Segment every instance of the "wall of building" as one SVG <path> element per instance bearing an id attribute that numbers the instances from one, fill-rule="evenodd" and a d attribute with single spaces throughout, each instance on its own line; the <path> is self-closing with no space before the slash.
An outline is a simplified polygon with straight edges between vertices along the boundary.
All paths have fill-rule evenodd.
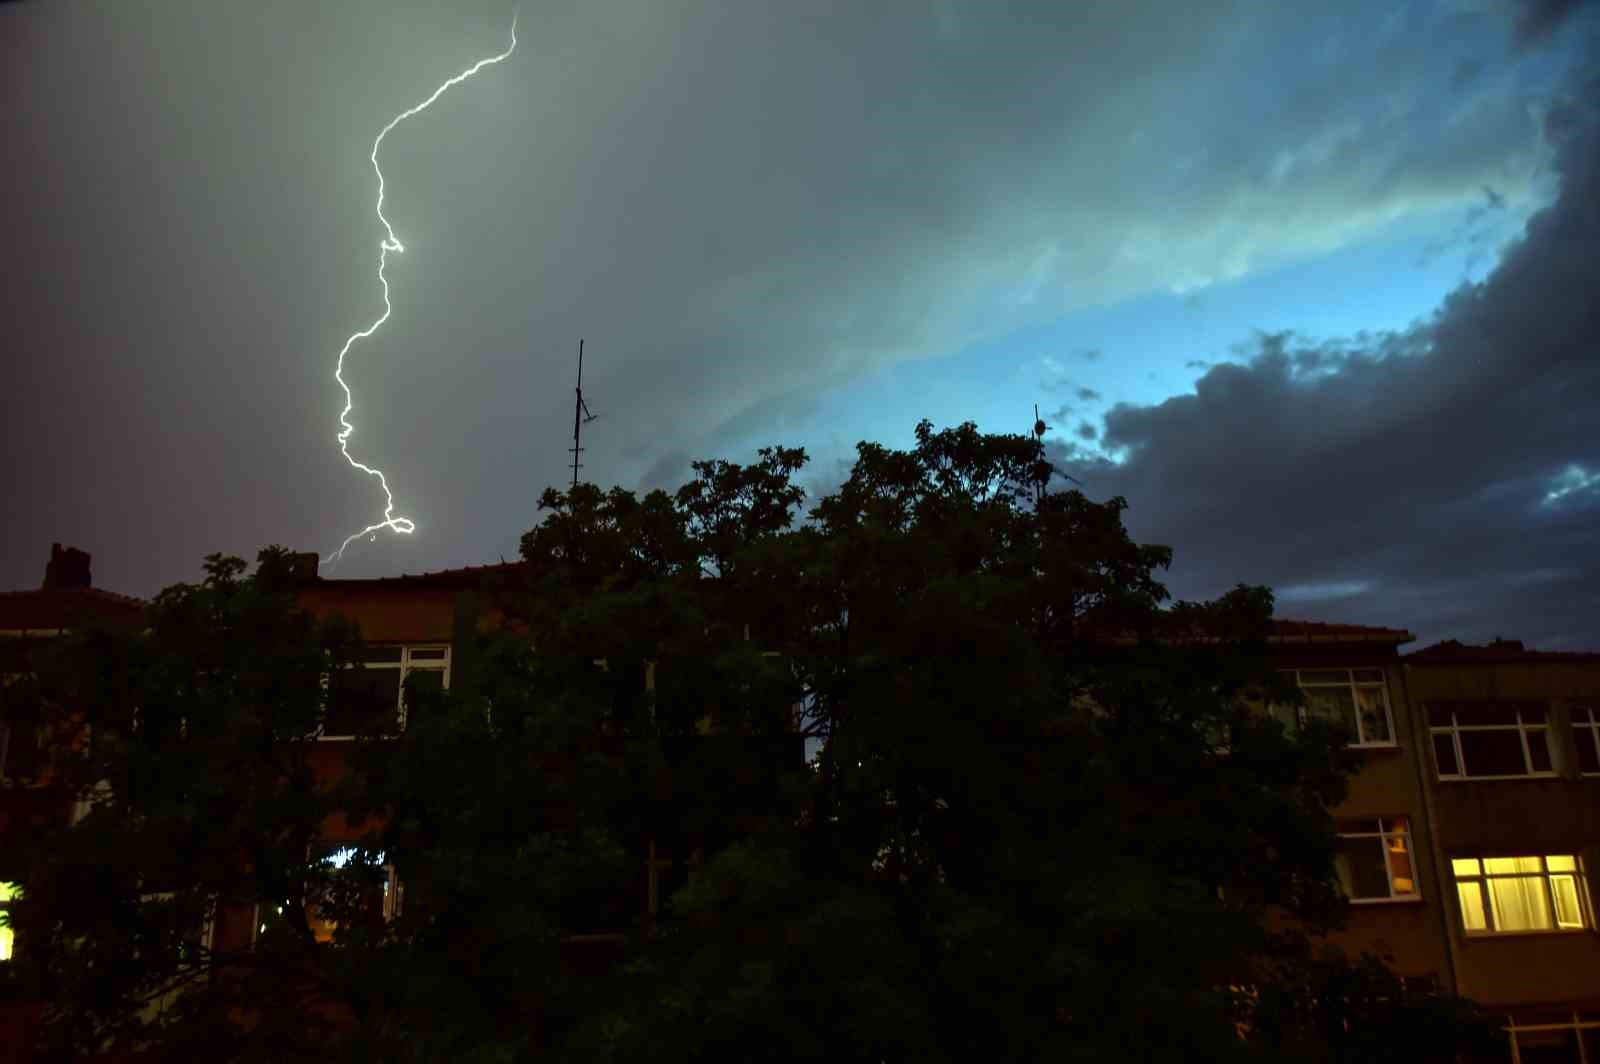
<path id="1" fill-rule="evenodd" d="M 1437 860 L 1447 869 L 1450 857 L 1573 853 L 1585 859 L 1590 906 L 1586 931 L 1540 932 L 1487 936 L 1466 934 L 1453 881 L 1445 895 L 1450 941 L 1455 955 L 1459 992 L 1493 1008 L 1553 1004 L 1593 1005 L 1600 1002 L 1600 942 L 1592 903 L 1600 888 L 1600 778 L 1579 778 L 1572 754 L 1568 712 L 1576 704 L 1600 705 L 1600 662 L 1567 662 L 1546 659 L 1515 662 L 1414 663 L 1407 666 L 1407 686 L 1416 711 L 1415 742 L 1423 751 L 1422 767 L 1437 821 Z M 1495 780 L 1441 780 L 1434 760 L 1426 713 L 1429 703 L 1528 699 L 1549 706 L 1557 777 Z"/>
<path id="2" fill-rule="evenodd" d="M 1451 987 L 1452 976 L 1442 909 L 1445 888 L 1439 868 L 1432 858 L 1433 844 L 1418 764 L 1421 751 L 1412 737 L 1415 712 L 1406 695 L 1403 671 L 1394 645 L 1355 644 L 1281 650 L 1278 663 L 1285 668 L 1380 668 L 1384 671 L 1396 745 L 1361 749 L 1361 770 L 1350 780 L 1347 798 L 1333 812 L 1336 819 L 1407 817 L 1410 826 L 1417 899 L 1352 903 L 1346 928 L 1330 938 L 1352 955 L 1369 951 L 1381 957 L 1403 977 L 1433 977 L 1443 989 Z"/>

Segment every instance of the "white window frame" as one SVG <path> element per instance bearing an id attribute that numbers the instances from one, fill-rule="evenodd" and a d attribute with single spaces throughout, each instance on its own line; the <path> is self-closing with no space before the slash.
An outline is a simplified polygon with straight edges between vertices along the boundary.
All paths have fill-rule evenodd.
<path id="1" fill-rule="evenodd" d="M 204 914 L 201 920 L 199 945 L 203 955 L 208 958 L 213 950 L 219 899 L 214 895 L 207 895 Z M 170 901 L 176 898 L 176 891 L 158 891 L 140 895 L 140 902 L 159 902 Z"/>
<path id="2" fill-rule="evenodd" d="M 1451 723 L 1447 725 L 1433 725 L 1431 710 L 1429 714 L 1430 751 L 1435 764 L 1437 778 L 1442 781 L 1468 781 L 1557 778 L 1559 774 L 1556 746 L 1551 741 L 1551 722 L 1548 707 L 1538 723 L 1524 722 L 1521 705 L 1514 707 L 1515 723 L 1464 725 L 1458 723 L 1454 708 L 1450 710 Z M 1462 732 L 1485 732 L 1489 731 L 1516 731 L 1520 735 L 1525 773 L 1486 775 L 1469 773 L 1461 741 Z M 1529 732 L 1542 733 L 1551 766 L 1549 770 L 1533 770 Z M 1450 736 L 1458 772 L 1447 774 L 1439 762 L 1435 739 L 1440 736 Z"/>
<path id="3" fill-rule="evenodd" d="M 1521 1032 L 1575 1031 L 1580 1064 L 1600 1064 L 1600 1059 L 1590 1053 L 1585 1046 L 1582 1031 L 1600 1031 L 1600 1016 L 1585 1021 L 1578 1010 L 1573 1010 L 1571 1023 L 1518 1024 L 1513 1016 L 1507 1016 L 1507 1026 L 1503 1028 L 1510 1036 L 1511 1058 L 1514 1064 L 1521 1064 L 1522 1059 L 1519 1041 L 1516 1035 Z"/>
<path id="4" fill-rule="evenodd" d="M 1580 934 L 1595 927 L 1593 909 L 1586 882 L 1586 870 L 1580 853 L 1564 854 L 1496 854 L 1451 858 L 1451 879 L 1455 888 L 1460 930 L 1466 937 L 1483 938 L 1516 935 L 1535 935 Z M 1541 880 L 1553 926 L 1548 928 L 1499 930 L 1494 927 L 1494 911 L 1488 886 L 1491 879 L 1535 879 Z M 1579 906 L 1579 925 L 1563 926 L 1559 920 L 1557 903 L 1552 881 L 1556 878 L 1567 878 L 1572 881 Z M 1465 907 L 1461 904 L 1461 889 L 1466 883 L 1478 887 L 1479 903 L 1487 926 L 1482 929 L 1467 928 Z M 1506 858 L 1525 859 L 1538 858 L 1541 871 L 1489 873 L 1482 865 L 1485 860 Z M 1547 858 L 1551 856 L 1570 858 L 1575 863 L 1572 871 L 1550 871 Z M 1478 872 L 1464 875 L 1457 867 L 1458 861 L 1476 861 Z"/>
<path id="5" fill-rule="evenodd" d="M 371 644 L 370 650 L 400 650 L 400 657 L 397 661 L 360 662 L 346 667 L 350 669 L 392 669 L 400 672 L 399 694 L 396 710 L 397 730 L 405 731 L 408 710 L 405 697 L 406 681 L 412 672 L 429 671 L 443 673 L 443 690 L 450 689 L 453 652 L 448 643 L 417 643 L 413 644 Z M 318 725 L 317 740 L 335 742 L 352 741 L 357 737 L 352 734 L 328 734 L 325 720 Z M 415 657 L 418 653 L 427 657 Z M 325 686 L 329 678 L 324 677 Z"/>
<path id="6" fill-rule="evenodd" d="M 1574 744 L 1588 743 L 1595 753 L 1596 763 L 1600 765 L 1600 710 L 1591 704 L 1571 707 L 1571 725 Z M 1579 775 L 1585 777 L 1600 777 L 1600 771 L 1583 771 L 1581 760 L 1577 766 Z"/>
<path id="7" fill-rule="evenodd" d="M 1330 666 L 1322 667 L 1286 670 L 1293 678 L 1297 687 L 1303 691 L 1345 688 L 1349 691 L 1353 706 L 1357 732 L 1347 747 L 1374 749 L 1393 749 L 1399 747 L 1392 704 L 1389 694 L 1387 669 L 1381 666 Z M 1389 739 L 1367 739 L 1361 717 L 1361 704 L 1358 692 L 1362 689 L 1375 689 L 1379 692 Z M 1304 682 L 1301 677 L 1307 673 L 1344 672 L 1345 683 Z M 1308 716 L 1306 705 L 1296 707 L 1297 722 L 1303 728 L 1307 722 Z M 1375 671 L 1381 679 L 1375 680 L 1356 680 L 1356 674 Z"/>
<path id="8" fill-rule="evenodd" d="M 1356 832 L 1338 832 L 1340 839 L 1375 840 L 1383 851 L 1389 897 L 1347 898 L 1351 905 L 1362 905 L 1422 902 L 1418 872 L 1420 863 L 1410 828 L 1410 817 L 1405 815 L 1381 817 L 1343 818 L 1350 820 L 1370 820 L 1375 830 Z M 1395 873 L 1387 840 L 1397 837 L 1404 839 L 1405 851 L 1412 861 L 1412 890 L 1408 893 L 1398 892 L 1395 887 Z M 1396 830 L 1383 830 L 1385 821 L 1392 823 L 1399 822 L 1405 825 Z"/>

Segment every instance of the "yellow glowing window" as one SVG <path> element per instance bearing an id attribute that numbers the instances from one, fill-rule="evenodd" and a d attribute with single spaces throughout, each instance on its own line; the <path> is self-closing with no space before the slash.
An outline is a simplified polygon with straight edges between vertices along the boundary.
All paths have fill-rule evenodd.
<path id="1" fill-rule="evenodd" d="M 1494 933 L 1578 930 L 1591 926 L 1592 920 L 1577 857 L 1569 855 L 1495 857 L 1456 859 L 1452 861 L 1464 931 Z"/>
<path id="2" fill-rule="evenodd" d="M 20 896 L 20 887 L 17 883 L 0 882 L 0 961 L 10 960 L 14 952 L 14 933 L 9 924 L 9 919 L 5 907 Z"/>

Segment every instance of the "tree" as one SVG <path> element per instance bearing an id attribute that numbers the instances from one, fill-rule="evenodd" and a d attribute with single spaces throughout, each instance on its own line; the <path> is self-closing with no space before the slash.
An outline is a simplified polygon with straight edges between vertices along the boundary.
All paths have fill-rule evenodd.
<path id="1" fill-rule="evenodd" d="M 770 447 L 751 466 L 704 461 L 676 495 L 577 486 L 542 496 L 546 519 L 522 539 L 523 563 L 481 589 L 499 629 L 464 626 L 451 691 L 417 691 L 404 733 L 356 743 L 350 771 L 334 786 L 308 770 L 304 741 L 326 700 L 322 677 L 360 659 L 358 632 L 314 623 L 294 606 L 285 555 L 267 550 L 253 576 L 235 559 L 212 558 L 205 583 L 164 592 L 144 634 L 88 633 L 72 641 L 34 687 L 65 728 L 90 728 L 62 775 L 93 810 L 40 842 L 16 916 L 54 1002 L 54 1037 L 71 1046 L 146 1045 L 170 1054 L 331 1059 L 832 1060 L 1385 1059 L 1374 1047 L 1424 1016 L 1432 1050 L 1468 1042 L 1475 1031 L 1471 1007 L 1408 995 L 1371 959 L 1353 965 L 1316 949 L 1315 935 L 1340 922 L 1329 813 L 1354 765 L 1326 728 L 1288 734 L 1250 700 L 1293 699 L 1264 657 L 1271 592 L 1242 586 L 1215 602 L 1170 604 L 1157 576 L 1171 551 L 1132 542 L 1120 518 L 1126 503 L 1047 489 L 1052 474 L 1037 439 L 923 425 L 909 452 L 862 444 L 849 479 L 801 516 L 804 451 Z M 652 839 L 699 850 L 699 870 L 646 919 L 617 892 Z M 265 906 L 256 946 L 201 964 L 177 914 L 223 902 Z M 620 930 L 622 963 L 579 979 L 570 956 L 574 932 Z M 371 830 L 336 869 L 310 845 L 335 811 Z M 384 864 L 396 869 L 406 903 L 389 921 L 366 919 Z M 800 756 L 801 735 L 821 745 L 813 763 Z"/>

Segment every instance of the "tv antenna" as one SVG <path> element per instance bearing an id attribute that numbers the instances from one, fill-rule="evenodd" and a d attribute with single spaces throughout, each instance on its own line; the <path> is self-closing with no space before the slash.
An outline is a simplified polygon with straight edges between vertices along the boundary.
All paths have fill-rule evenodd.
<path id="1" fill-rule="evenodd" d="M 1081 481 L 1062 471 L 1054 468 L 1050 462 L 1043 458 L 1043 448 L 1044 438 L 1050 427 L 1040 416 L 1038 406 L 1034 404 L 1035 419 L 1032 429 L 1031 436 L 1037 445 L 1039 458 L 1035 474 L 1035 495 L 1036 503 L 1042 499 L 1047 490 L 1048 482 L 1052 475 L 1057 475 L 1082 487 Z"/>
<path id="2" fill-rule="evenodd" d="M 581 467 L 580 456 L 583 450 L 581 446 L 581 429 L 584 424 L 596 420 L 597 416 L 591 413 L 584 400 L 581 386 L 584 342 L 580 337 L 578 356 L 578 371 L 573 432 L 574 446 L 570 450 L 573 455 L 573 466 L 572 487 L 576 488 L 578 480 L 578 471 Z"/>

